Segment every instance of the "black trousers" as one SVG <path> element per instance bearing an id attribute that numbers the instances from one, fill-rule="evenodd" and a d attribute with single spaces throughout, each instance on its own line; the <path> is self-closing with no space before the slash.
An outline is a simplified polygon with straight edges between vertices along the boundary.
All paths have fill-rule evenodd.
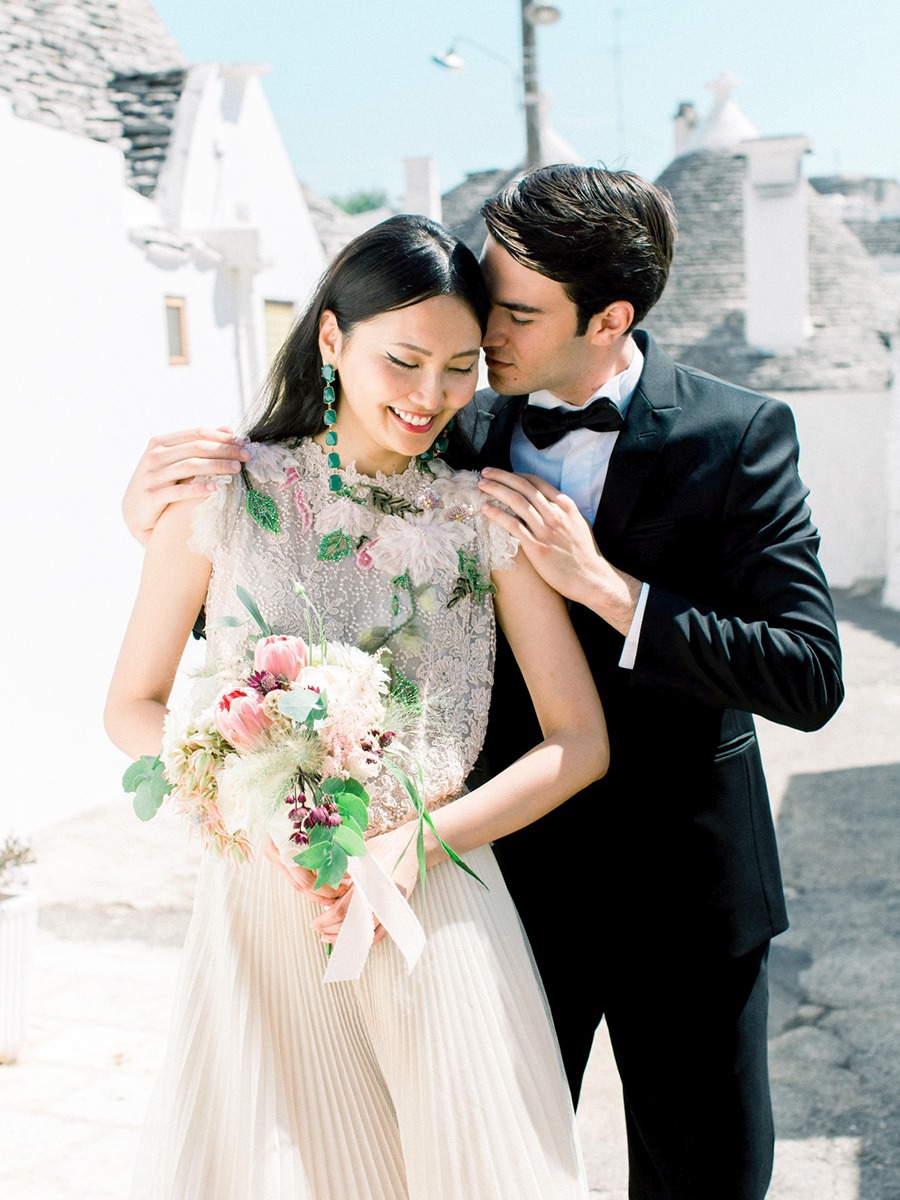
<path id="1" fill-rule="evenodd" d="M 775 1145 L 767 1063 L 767 944 L 737 959 L 700 951 L 687 934 L 678 945 L 658 939 L 655 945 L 640 936 L 603 938 L 602 929 L 567 928 L 572 913 L 561 906 L 554 914 L 535 902 L 534 876 L 520 909 L 546 989 L 575 1103 L 598 1024 L 605 1017 L 623 1088 L 628 1139 L 630 1200 L 762 1200 L 770 1183 Z"/>

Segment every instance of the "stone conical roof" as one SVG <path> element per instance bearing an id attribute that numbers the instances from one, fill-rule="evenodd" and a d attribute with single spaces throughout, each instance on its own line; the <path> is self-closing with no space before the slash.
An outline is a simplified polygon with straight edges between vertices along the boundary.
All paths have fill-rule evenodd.
<path id="1" fill-rule="evenodd" d="M 732 150 L 707 150 L 678 156 L 657 180 L 672 196 L 680 223 L 675 258 L 666 292 L 643 324 L 680 361 L 762 392 L 798 390 L 882 390 L 891 378 L 888 339 L 897 329 L 897 308 L 870 254 L 807 183 L 810 337 L 790 352 L 770 354 L 748 345 L 745 336 L 746 297 L 744 268 L 743 191 L 745 161 Z"/>
<path id="2" fill-rule="evenodd" d="M 16 115 L 121 147 L 128 157 L 131 184 L 147 195 L 152 189 L 168 140 L 187 65 L 175 42 L 148 0 L 0 0 L 0 95 L 7 95 Z"/>
<path id="3" fill-rule="evenodd" d="M 718 79 L 705 86 L 714 93 L 714 102 L 709 112 L 694 125 L 682 148 L 681 153 L 688 154 L 706 150 L 717 150 L 736 147 L 743 140 L 759 137 L 758 131 L 732 98 L 732 93 L 739 82 L 725 71 Z"/>
<path id="4" fill-rule="evenodd" d="M 445 226 L 470 247 L 475 254 L 479 256 L 488 232 L 480 215 L 480 209 L 485 200 L 521 174 L 524 168 L 519 166 L 511 169 L 495 169 L 470 172 L 463 181 L 442 195 L 442 215 Z"/>

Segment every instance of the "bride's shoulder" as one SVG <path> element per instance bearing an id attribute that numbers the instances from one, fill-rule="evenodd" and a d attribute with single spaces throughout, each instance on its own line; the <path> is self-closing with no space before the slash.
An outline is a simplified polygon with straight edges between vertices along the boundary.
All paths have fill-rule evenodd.
<path id="1" fill-rule="evenodd" d="M 477 471 L 452 468 L 440 459 L 435 459 L 428 464 L 428 468 L 435 481 L 435 488 L 442 493 L 454 491 L 474 491 L 480 498 L 483 494 L 478 491 L 480 475 Z"/>
<path id="2" fill-rule="evenodd" d="M 251 483 L 258 487 L 282 484 L 291 470 L 296 468 L 297 448 L 305 443 L 295 441 L 288 442 L 249 442 L 247 447 L 250 455 L 244 470 Z"/>
<path id="3" fill-rule="evenodd" d="M 490 498 L 479 489 L 480 473 L 476 471 L 454 469 L 437 459 L 429 465 L 433 478 L 433 488 L 439 495 L 444 513 L 454 520 L 470 519 L 476 523 L 484 559 L 491 570 L 501 569 L 511 564 L 518 549 L 518 541 L 498 524 L 485 516 L 482 511 L 485 504 Z"/>
<path id="4" fill-rule="evenodd" d="M 279 533 L 281 513 L 276 496 L 292 479 L 291 470 L 296 474 L 296 462 L 292 443 L 248 442 L 249 457 L 239 473 L 227 476 L 221 475 L 209 477 L 216 486 L 208 498 L 202 502 L 192 516 L 192 547 L 213 560 L 232 541 L 247 518 L 273 533 Z"/>

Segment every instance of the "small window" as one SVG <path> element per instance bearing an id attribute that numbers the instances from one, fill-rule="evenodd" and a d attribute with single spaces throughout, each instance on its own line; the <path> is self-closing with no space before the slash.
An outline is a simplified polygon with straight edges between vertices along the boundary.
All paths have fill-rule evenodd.
<path id="1" fill-rule="evenodd" d="M 179 297 L 167 296 L 165 301 L 168 348 L 168 360 L 170 365 L 184 365 L 188 363 L 188 355 L 186 333 L 186 327 L 185 298 Z"/>
<path id="2" fill-rule="evenodd" d="M 293 301 L 265 300 L 264 305 L 265 317 L 266 361 L 270 367 L 287 337 L 291 328 L 295 311 Z"/>

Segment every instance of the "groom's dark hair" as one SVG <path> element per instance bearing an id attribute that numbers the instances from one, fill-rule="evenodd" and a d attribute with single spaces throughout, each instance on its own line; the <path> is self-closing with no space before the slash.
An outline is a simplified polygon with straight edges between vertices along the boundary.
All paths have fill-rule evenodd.
<path id="1" fill-rule="evenodd" d="M 660 297 L 667 279 L 673 255 L 676 230 L 675 209 L 667 192 L 632 172 L 570 165 L 558 165 L 532 170 L 483 203 L 481 213 L 491 237 L 519 263 L 562 284 L 577 309 L 577 335 L 584 335 L 591 317 L 616 301 L 626 300 L 634 306 L 634 324 L 639 323 Z"/>

